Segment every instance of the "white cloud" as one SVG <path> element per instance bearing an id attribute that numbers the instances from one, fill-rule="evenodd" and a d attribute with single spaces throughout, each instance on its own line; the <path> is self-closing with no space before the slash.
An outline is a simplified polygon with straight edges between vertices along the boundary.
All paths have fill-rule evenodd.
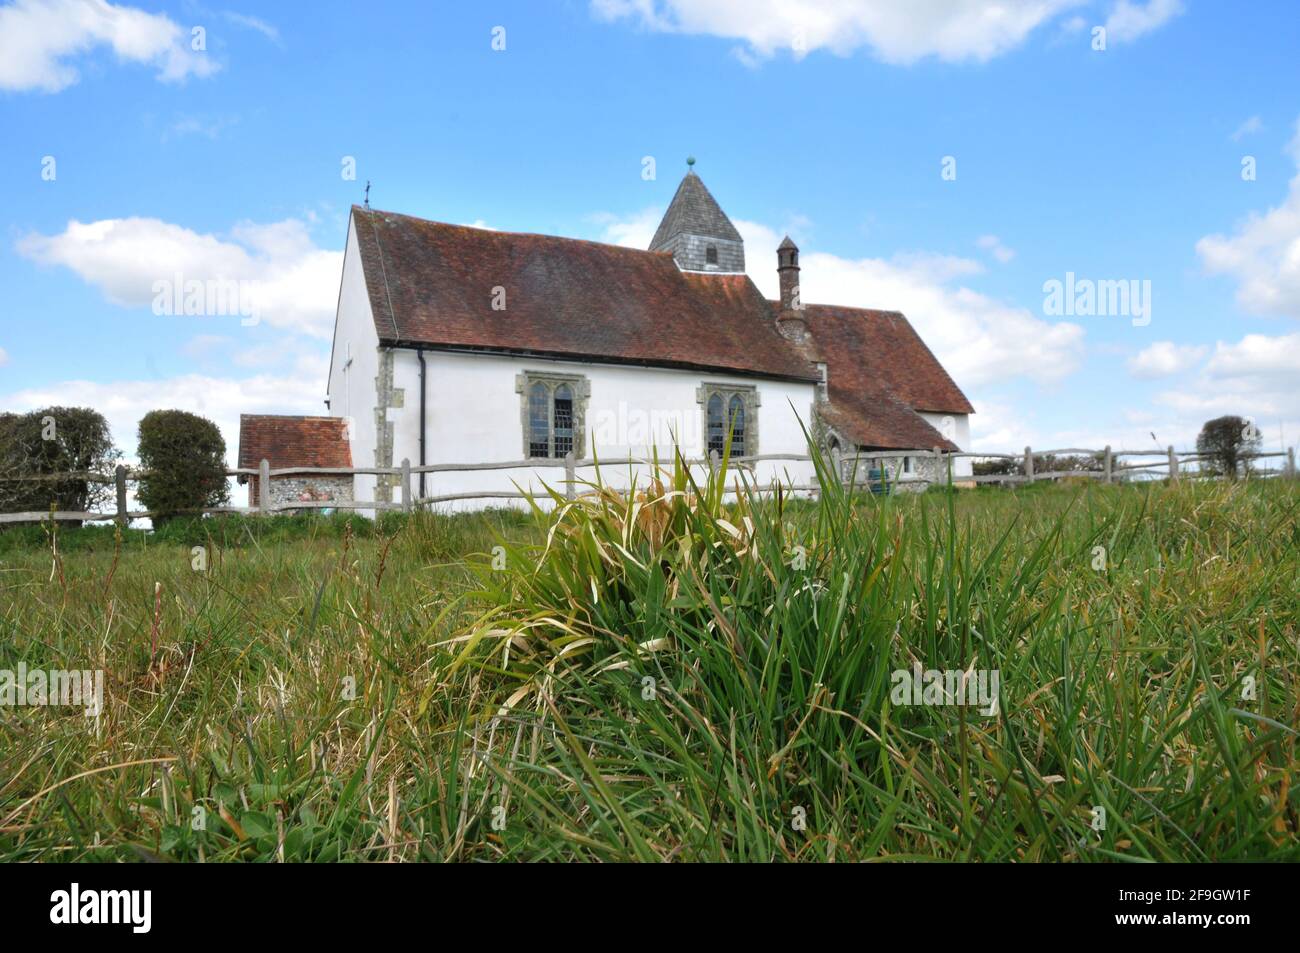
<path id="1" fill-rule="evenodd" d="M 1257 115 L 1249 117 L 1231 134 L 1230 139 L 1235 142 L 1240 140 L 1246 136 L 1256 133 L 1262 130 L 1263 126 L 1261 118 Z"/>
<path id="2" fill-rule="evenodd" d="M 161 138 L 166 141 L 173 136 L 180 137 L 191 135 L 200 136 L 214 141 L 218 139 L 224 129 L 239 124 L 239 116 L 219 117 L 205 117 L 186 115 L 178 116 Z"/>
<path id="3" fill-rule="evenodd" d="M 8 353 L 2 348 L 0 348 L 0 366 L 3 366 L 8 363 L 9 359 Z"/>
<path id="4" fill-rule="evenodd" d="M 1197 416 L 1204 421 L 1220 415 L 1233 414 L 1247 417 L 1272 419 L 1283 413 L 1284 404 L 1274 399 L 1274 395 L 1262 395 L 1251 390 L 1208 389 L 1195 391 L 1179 390 L 1169 390 L 1157 395 L 1156 402 L 1186 415 Z"/>
<path id="5" fill-rule="evenodd" d="M 63 381 L 46 387 L 30 388 L 0 396 L 0 406 L 18 412 L 54 405 L 91 407 L 103 414 L 109 423 L 114 443 L 124 454 L 124 463 L 137 463 L 138 421 L 151 410 L 178 409 L 201 415 L 216 423 L 226 444 L 226 463 L 233 468 L 238 460 L 239 418 L 241 413 L 328 415 L 323 402 L 326 386 L 327 356 L 318 353 L 299 358 L 290 373 L 237 378 L 192 374 L 148 380 L 123 380 L 96 382 L 81 380 Z M 247 505 L 247 489 L 230 478 L 233 505 Z M 138 505 L 132 488 L 127 505 L 134 510 Z"/>
<path id="6" fill-rule="evenodd" d="M 1245 379 L 1262 386 L 1273 386 L 1277 384 L 1288 384 L 1300 397 L 1300 332 L 1282 336 L 1269 336 L 1258 334 L 1249 334 L 1236 344 L 1218 343 L 1206 369 L 1209 375 L 1220 380 Z"/>
<path id="7" fill-rule="evenodd" d="M 1184 386 L 1162 391 L 1155 399 L 1158 405 L 1170 408 L 1195 422 L 1194 431 L 1207 419 L 1226 414 L 1235 414 L 1254 419 L 1274 447 L 1277 442 L 1277 434 L 1284 432 L 1292 445 L 1300 434 L 1300 376 L 1295 371 L 1300 365 L 1300 332 L 1277 336 L 1250 334 L 1235 343 L 1218 342 L 1200 374 Z"/>
<path id="8" fill-rule="evenodd" d="M 52 405 L 93 407 L 105 416 L 110 425 L 115 443 L 129 459 L 134 459 L 139 420 L 150 410 L 179 409 L 199 414 L 217 423 L 227 444 L 227 462 L 234 465 L 238 447 L 239 415 L 243 413 L 327 414 L 323 401 L 326 384 L 326 359 L 314 355 L 309 365 L 283 375 L 265 374 L 239 378 L 192 374 L 149 380 L 62 381 L 45 387 L 30 388 L 0 396 L 0 405 L 19 412 Z"/>
<path id="9" fill-rule="evenodd" d="M 802 257 L 801 291 L 808 302 L 852 305 L 902 311 L 952 375 L 964 388 L 1024 376 L 1043 384 L 1056 383 L 1076 370 L 1082 357 L 1084 330 L 1074 323 L 1050 323 L 1034 316 L 1029 310 L 995 300 L 956 282 L 959 273 L 968 263 L 946 259 L 846 259 L 824 253 L 813 253 Z"/>
<path id="10" fill-rule="evenodd" d="M 200 334 L 190 339 L 182 348 L 182 353 L 195 360 L 201 360 L 213 356 L 215 352 L 220 352 L 234 343 L 232 339 L 226 336 L 209 334 Z"/>
<path id="11" fill-rule="evenodd" d="M 1204 422 L 1227 413 L 1253 419 L 1262 432 L 1266 450 L 1275 451 L 1285 445 L 1294 447 L 1300 434 L 1300 378 L 1294 370 L 1300 361 L 1300 332 L 1279 336 L 1247 335 L 1237 342 L 1217 342 L 1207 361 L 1194 371 L 1191 365 L 1167 388 L 1148 401 L 1129 400 L 1117 408 L 1119 417 L 1090 419 L 1086 428 L 1059 430 L 1043 439 L 1054 446 L 1100 447 L 1108 443 L 1117 449 L 1161 449 L 1170 444 L 1181 450 L 1192 449 Z M 1158 354 L 1173 349 L 1176 361 L 1182 361 L 1187 351 L 1210 352 L 1204 347 L 1185 348 L 1164 341 L 1148 350 Z M 980 420 L 972 417 L 973 430 Z M 977 400 L 977 410 L 984 410 Z"/>
<path id="12" fill-rule="evenodd" d="M 1228 274 L 1238 281 L 1236 297 L 1239 306 L 1253 313 L 1280 314 L 1300 318 L 1300 173 L 1290 180 L 1288 193 L 1280 205 L 1264 214 L 1252 213 L 1230 238 L 1218 233 L 1204 237 L 1195 245 L 1203 266 L 1210 274 Z M 1289 149 L 1300 166 L 1300 122 Z"/>
<path id="13" fill-rule="evenodd" d="M 902 311 L 960 386 L 965 389 L 1022 376 L 1046 385 L 1061 380 L 1077 368 L 1082 356 L 1084 331 L 1077 324 L 1043 322 L 1026 309 L 1002 303 L 962 285 L 960 281 L 984 270 L 978 262 L 960 257 L 925 253 L 903 253 L 888 259 L 847 259 L 828 252 L 801 251 L 801 295 L 808 302 Z M 745 240 L 747 271 L 765 295 L 774 299 L 780 294 L 774 256 L 781 233 L 757 223 L 735 222 Z"/>
<path id="14" fill-rule="evenodd" d="M 590 220 L 602 227 L 601 241 L 622 246 L 644 249 L 648 249 L 664 211 L 661 207 L 650 206 L 623 219 L 611 213 L 603 212 L 590 215 Z"/>
<path id="15" fill-rule="evenodd" d="M 903 3 L 880 0 L 825 0 L 816 4 L 789 0 L 592 0 L 592 11 L 604 20 L 632 19 L 647 29 L 663 32 L 710 35 L 743 41 L 734 51 L 741 61 L 753 66 L 780 51 L 790 51 L 796 59 L 822 48 L 843 56 L 865 46 L 882 62 L 905 65 L 932 56 L 944 61 L 986 61 L 1020 46 L 1031 32 L 1064 11 L 1084 5 L 1084 0 L 912 0 Z M 1182 11 L 1181 0 L 1150 0 L 1146 5 L 1118 0 L 1105 23 L 1117 43 L 1131 40 L 1160 26 Z M 1063 25 L 1066 30 L 1077 30 L 1083 23 L 1077 16 Z"/>
<path id="16" fill-rule="evenodd" d="M 103 0 L 18 0 L 0 9 L 0 90 L 57 92 L 79 81 L 79 72 L 70 61 L 100 47 L 109 47 L 119 60 L 155 66 L 162 81 L 180 81 L 191 75 L 208 76 L 220 69 L 218 63 L 205 52 L 191 49 L 191 33 L 163 14 L 152 14 L 129 6 L 116 6 Z"/>
<path id="17" fill-rule="evenodd" d="M 1031 415 L 1024 406 L 1018 406 L 999 401 L 974 399 L 975 414 L 970 418 L 971 436 L 971 447 L 972 452 L 1013 453 L 1025 446 L 1045 446 L 1038 431 L 1030 422 Z"/>
<path id="18" fill-rule="evenodd" d="M 961 285 L 960 280 L 983 272 L 980 262 L 956 256 L 912 252 L 897 255 L 890 259 L 849 259 L 805 248 L 801 254 L 801 290 L 804 301 L 902 311 L 961 387 L 968 388 L 1022 376 L 1044 384 L 1055 383 L 1076 370 L 1082 357 L 1084 331 L 1078 324 L 1042 321 L 1027 310 L 1000 302 Z M 747 272 L 769 300 L 779 297 L 775 250 L 785 232 L 760 223 L 733 220 L 745 243 Z M 663 212 L 651 207 L 622 220 L 606 213 L 593 217 L 602 227 L 602 240 L 631 247 L 646 248 Z"/>
<path id="19" fill-rule="evenodd" d="M 222 15 L 227 20 L 235 25 L 254 30 L 279 45 L 280 41 L 280 34 L 276 27 L 257 17 L 230 11 L 224 11 Z"/>
<path id="20" fill-rule="evenodd" d="M 342 253 L 315 247 L 302 221 L 291 219 L 271 224 L 239 223 L 226 239 L 151 218 L 126 218 L 84 223 L 72 220 L 63 232 L 53 235 L 32 234 L 17 242 L 18 253 L 41 264 L 65 266 L 99 289 L 110 300 L 124 307 L 151 307 L 155 297 L 155 282 L 210 282 L 231 281 L 245 283 L 244 314 L 255 313 L 261 323 L 296 330 L 316 338 L 330 337 L 342 265 Z"/>
<path id="21" fill-rule="evenodd" d="M 1182 0 L 1149 0 L 1145 5 L 1127 0 L 1118 0 L 1105 23 L 1107 40 L 1121 43 L 1132 41 L 1160 27 L 1184 11 Z"/>
<path id="22" fill-rule="evenodd" d="M 1141 351 L 1127 363 L 1131 374 L 1140 378 L 1157 378 L 1179 373 L 1193 366 L 1205 356 L 1209 349 L 1205 346 L 1187 345 L 1179 345 L 1169 341 L 1157 341 Z"/>
<path id="23" fill-rule="evenodd" d="M 987 251 L 1001 263 L 1009 263 L 1015 256 L 1015 251 L 1004 245 L 996 235 L 985 235 L 979 237 L 976 242 L 977 247 Z"/>

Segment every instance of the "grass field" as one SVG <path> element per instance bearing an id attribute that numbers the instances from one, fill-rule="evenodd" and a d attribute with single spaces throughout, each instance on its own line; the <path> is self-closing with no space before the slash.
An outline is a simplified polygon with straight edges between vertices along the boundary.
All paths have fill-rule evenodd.
<path id="1" fill-rule="evenodd" d="M 988 860 L 992 861 L 1299 860 L 1296 739 L 1300 716 L 1300 485 L 1281 481 L 1127 486 L 1045 486 L 871 499 L 828 490 L 819 503 L 742 495 L 738 504 L 675 473 L 631 502 L 608 493 L 563 508 L 557 517 L 504 512 L 363 522 L 332 518 L 217 519 L 117 537 L 111 527 L 62 530 L 54 541 L 37 526 L 0 534 L 0 669 L 103 669 L 106 699 L 98 719 L 74 707 L 0 706 L 0 860 Z M 998 672 L 997 713 L 966 705 L 903 703 L 893 697 L 894 671 L 922 669 Z"/>

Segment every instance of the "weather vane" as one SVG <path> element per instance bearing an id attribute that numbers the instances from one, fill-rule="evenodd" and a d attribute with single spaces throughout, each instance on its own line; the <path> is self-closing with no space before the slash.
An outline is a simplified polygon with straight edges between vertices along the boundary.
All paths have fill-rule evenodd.
<path id="1" fill-rule="evenodd" d="M 367 210 L 370 208 L 369 201 L 370 181 L 368 180 L 365 187 L 364 200 L 364 206 Z"/>

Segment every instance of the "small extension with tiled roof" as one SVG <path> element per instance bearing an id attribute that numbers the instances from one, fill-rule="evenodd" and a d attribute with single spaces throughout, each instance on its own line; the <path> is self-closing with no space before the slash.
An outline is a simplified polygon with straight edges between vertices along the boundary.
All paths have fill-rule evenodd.
<path id="1" fill-rule="evenodd" d="M 805 427 L 822 446 L 853 450 L 916 450 L 890 470 L 925 480 L 938 469 L 933 450 L 958 451 L 968 441 L 970 403 L 902 313 L 803 302 L 799 294 L 799 250 L 787 236 L 776 250 L 781 299 L 769 302 L 745 272 L 744 239 L 698 176 L 691 162 L 647 250 L 546 235 L 513 233 L 443 223 L 354 205 L 350 216 L 326 398 L 330 414 L 346 423 L 351 458 L 358 466 L 395 467 L 408 458 L 412 464 L 518 462 L 518 468 L 422 475 L 417 490 L 419 498 L 554 483 L 563 476 L 555 465 L 570 454 L 580 460 L 663 456 L 676 445 L 690 458 L 727 448 L 736 456 L 807 453 Z M 261 430 L 284 444 L 255 451 L 303 467 L 311 455 L 290 427 Z M 753 476 L 805 485 L 815 480 L 810 463 L 757 461 Z M 357 500 L 392 501 L 396 477 L 359 475 L 352 490 Z"/>
<path id="2" fill-rule="evenodd" d="M 238 459 L 239 469 L 258 469 L 265 459 L 272 469 L 297 467 L 348 468 L 352 466 L 351 448 L 345 419 L 336 417 L 241 414 Z M 297 502 L 320 503 L 352 500 L 353 477 L 346 475 L 299 474 L 270 477 L 269 504 L 285 504 Z M 260 498 L 259 478 L 244 474 L 239 477 L 239 483 L 249 483 L 249 506 L 258 506 Z"/>

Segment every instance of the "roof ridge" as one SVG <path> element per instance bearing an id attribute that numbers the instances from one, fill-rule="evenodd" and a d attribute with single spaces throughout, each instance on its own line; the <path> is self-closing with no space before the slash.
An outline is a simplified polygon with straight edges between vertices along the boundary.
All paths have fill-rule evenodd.
<path id="1" fill-rule="evenodd" d="M 821 302 L 804 302 L 803 307 L 808 308 L 833 308 L 870 314 L 887 315 L 899 317 L 911 324 L 905 313 L 895 309 L 877 308 L 853 305 L 849 305 Z M 770 299 L 776 303 L 780 302 L 775 299 Z"/>
<path id="2" fill-rule="evenodd" d="M 680 270 L 671 253 L 554 235 L 494 231 L 353 206 L 355 231 L 371 314 L 382 345 L 500 351 L 671 367 L 707 367 L 784 380 L 817 380 L 814 371 L 789 348 L 774 326 L 771 310 L 747 273 L 706 273 L 707 281 L 691 281 L 696 272 Z M 495 314 L 506 301 L 494 288 L 507 289 L 511 321 L 503 322 Z M 389 295 L 396 325 L 389 324 Z M 380 279 L 386 269 L 388 286 Z"/>
<path id="3" fill-rule="evenodd" d="M 367 210 L 361 206 L 352 205 L 354 211 L 392 216 L 449 229 L 459 229 L 505 237 L 525 237 L 542 238 L 558 241 L 578 243 L 643 255 L 652 255 L 658 257 L 671 257 L 670 253 L 591 239 L 540 232 L 516 231 L 440 221 L 406 213 L 371 208 Z"/>
<path id="4" fill-rule="evenodd" d="M 240 416 L 241 420 L 248 418 L 259 418 L 282 419 L 305 420 L 345 421 L 345 418 L 332 415 L 313 415 L 241 413 Z"/>

